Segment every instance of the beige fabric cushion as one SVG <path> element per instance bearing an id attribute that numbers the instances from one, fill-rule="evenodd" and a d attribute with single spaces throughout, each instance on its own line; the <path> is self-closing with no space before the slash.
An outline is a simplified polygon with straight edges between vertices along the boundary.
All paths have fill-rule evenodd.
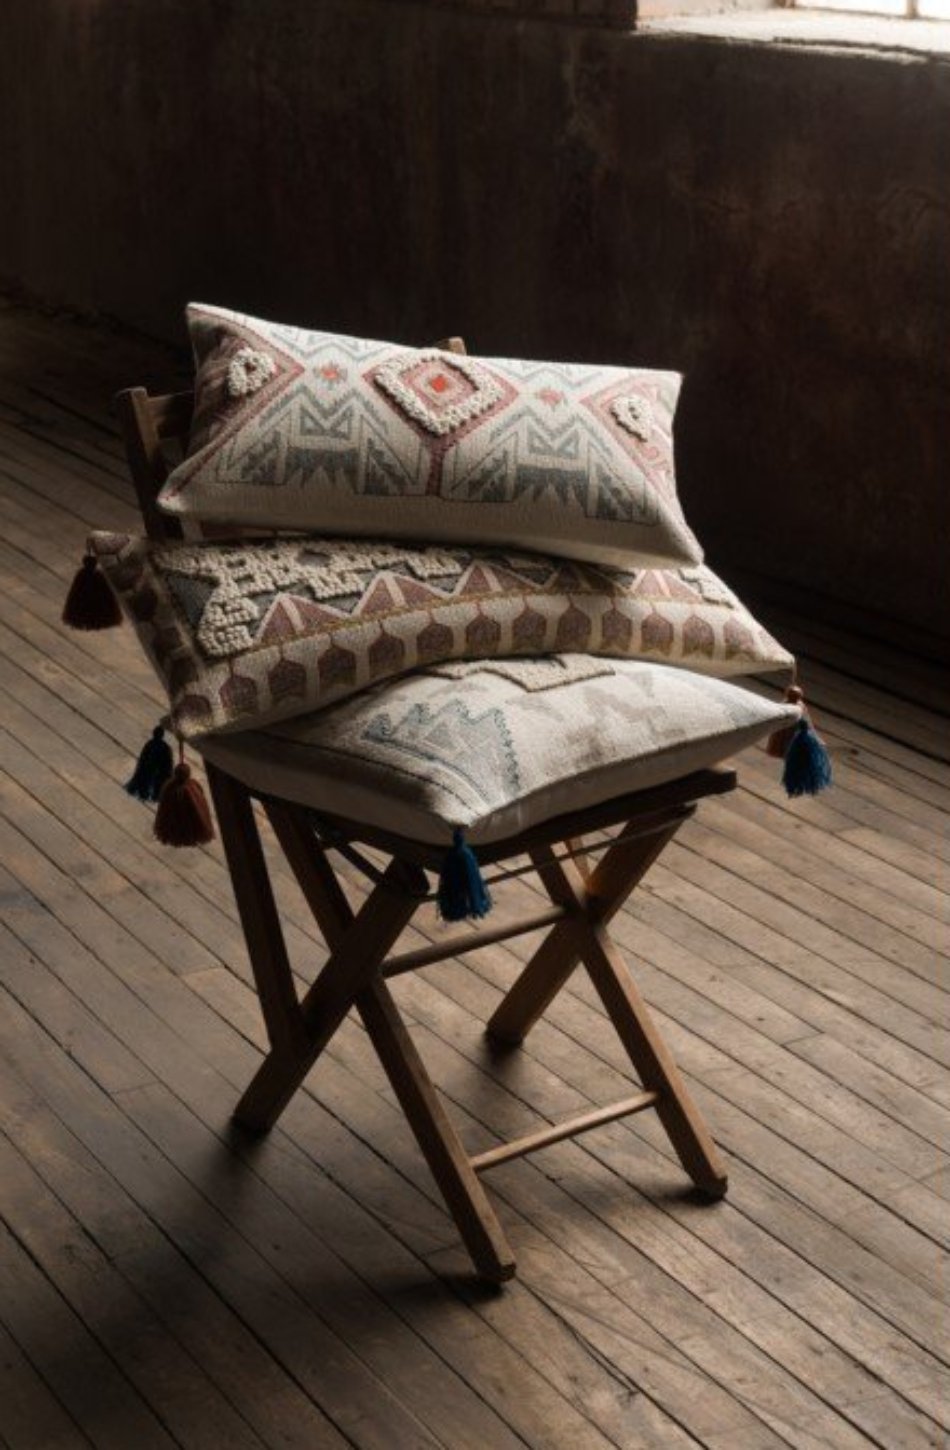
<path id="1" fill-rule="evenodd" d="M 798 719 L 798 708 L 773 703 L 741 687 L 686 671 L 643 662 L 609 661 L 570 654 L 541 660 L 478 661 L 439 667 L 375 688 L 331 708 L 262 730 L 209 737 L 198 743 L 202 754 L 253 789 L 429 843 L 448 843 L 453 827 L 464 826 L 472 843 L 491 843 L 564 813 L 668 781 L 724 760 L 777 727 Z"/>
<path id="2" fill-rule="evenodd" d="M 675 486 L 672 428 L 681 379 L 673 372 L 474 357 L 319 332 L 262 321 L 220 308 L 192 305 L 187 314 L 196 360 L 196 408 L 188 456 L 170 477 L 158 501 L 170 513 L 207 520 L 378 537 L 523 547 L 601 563 L 699 563 L 702 552 L 683 518 Z"/>
<path id="3" fill-rule="evenodd" d="M 793 661 L 708 568 L 624 571 L 533 555 L 432 547 L 415 549 L 373 542 L 299 538 L 158 545 L 129 535 L 95 534 L 90 543 L 168 689 L 175 728 L 185 736 L 258 724 L 307 712 L 413 668 L 452 658 L 551 654 L 565 650 L 675 662 L 718 676 L 789 667 Z"/>

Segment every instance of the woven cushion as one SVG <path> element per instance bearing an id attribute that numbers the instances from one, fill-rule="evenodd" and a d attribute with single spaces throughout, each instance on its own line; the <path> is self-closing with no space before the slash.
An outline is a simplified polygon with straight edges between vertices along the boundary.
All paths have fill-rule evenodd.
<path id="1" fill-rule="evenodd" d="M 596 562 L 698 563 L 702 553 L 683 519 L 675 488 L 671 427 L 681 379 L 670 372 L 476 358 L 276 325 L 217 308 L 192 305 L 187 312 L 196 360 L 196 409 L 187 459 L 171 474 L 158 503 L 173 514 L 263 526 L 414 540 L 513 545 Z"/>
<path id="2" fill-rule="evenodd" d="M 95 534 L 90 543 L 168 689 L 175 726 L 185 736 L 296 716 L 419 666 L 450 659 L 549 654 L 569 650 L 620 658 L 639 657 L 682 664 L 718 676 L 789 667 L 793 661 L 708 568 L 622 571 L 540 556 L 434 548 L 412 549 L 377 543 L 297 538 L 157 545 L 129 535 Z"/>
<path id="3" fill-rule="evenodd" d="M 556 816 L 668 781 L 721 761 L 772 730 L 797 718 L 797 708 L 773 703 L 727 682 L 645 662 L 599 660 L 572 654 L 540 660 L 479 661 L 441 667 L 377 687 L 329 709 L 262 730 L 209 737 L 198 745 L 203 755 L 254 789 L 428 843 L 447 842 L 452 827 L 465 826 L 473 843 L 497 841 Z"/>

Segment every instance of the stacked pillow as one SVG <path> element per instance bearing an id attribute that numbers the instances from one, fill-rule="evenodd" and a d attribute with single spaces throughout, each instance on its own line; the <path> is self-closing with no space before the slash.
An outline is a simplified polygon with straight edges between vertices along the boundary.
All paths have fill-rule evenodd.
<path id="1" fill-rule="evenodd" d="M 365 691 L 331 708 L 264 728 L 206 736 L 201 753 L 255 792 L 290 799 L 322 813 L 432 844 L 446 843 L 449 827 L 462 827 L 473 846 L 491 845 L 552 819 L 657 786 L 718 763 L 775 729 L 795 725 L 798 710 L 705 675 L 637 660 L 599 660 L 567 653 L 542 660 L 471 661 L 439 666 Z"/>
<path id="2" fill-rule="evenodd" d="M 665 371 L 474 358 L 438 348 L 421 350 L 267 323 L 218 308 L 194 306 L 187 313 L 196 357 L 195 411 L 187 455 L 160 492 L 159 507 L 186 522 L 214 527 L 215 539 L 161 544 L 125 535 L 96 534 L 89 544 L 168 689 L 174 729 L 256 789 L 293 788 L 294 798 L 326 802 L 362 799 L 362 820 L 374 818 L 368 802 L 434 840 L 450 826 L 469 825 L 486 840 L 523 821 L 653 784 L 711 762 L 799 715 L 725 683 L 723 677 L 792 667 L 793 660 L 707 567 L 682 514 L 675 486 L 672 427 L 681 377 Z"/>
<path id="3" fill-rule="evenodd" d="M 300 536 L 218 543 L 157 544 L 127 535 L 95 534 L 89 542 L 169 692 L 174 726 L 185 737 L 283 719 L 320 707 L 407 671 L 455 659 L 543 656 L 565 651 L 683 665 L 702 674 L 722 677 L 791 667 L 792 659 L 707 566 L 618 569 L 514 551 L 392 544 Z"/>
<path id="4" fill-rule="evenodd" d="M 263 322 L 218 308 L 191 306 L 187 315 L 196 358 L 196 404 L 188 457 L 172 474 L 158 499 L 162 509 L 184 518 L 414 541 L 512 546 L 621 567 L 639 564 L 698 564 L 703 555 L 678 505 L 671 430 L 681 379 L 675 372 L 476 358 L 434 348 L 421 350 Z"/>

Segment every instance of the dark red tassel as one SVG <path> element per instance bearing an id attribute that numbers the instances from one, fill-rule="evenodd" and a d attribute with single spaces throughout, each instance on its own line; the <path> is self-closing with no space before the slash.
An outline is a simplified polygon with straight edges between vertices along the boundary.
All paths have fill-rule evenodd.
<path id="1" fill-rule="evenodd" d="M 769 736 L 766 746 L 766 752 L 771 757 L 784 760 L 789 746 L 798 728 L 798 721 L 779 729 Z M 790 685 L 785 692 L 785 703 L 800 705 L 804 710 L 804 697 L 802 689 L 796 685 Z"/>
<path id="2" fill-rule="evenodd" d="M 97 631 L 114 627 L 121 623 L 122 616 L 120 607 L 105 577 L 99 568 L 96 556 L 90 553 L 85 555 L 81 566 L 75 576 L 67 596 L 62 613 L 62 621 L 71 628 L 87 631 Z"/>
<path id="3" fill-rule="evenodd" d="M 200 781 L 193 777 L 187 763 L 182 759 L 175 767 L 171 778 L 162 789 L 154 821 L 154 834 L 161 843 L 176 847 L 196 846 L 210 842 L 215 836 L 209 805 Z"/>

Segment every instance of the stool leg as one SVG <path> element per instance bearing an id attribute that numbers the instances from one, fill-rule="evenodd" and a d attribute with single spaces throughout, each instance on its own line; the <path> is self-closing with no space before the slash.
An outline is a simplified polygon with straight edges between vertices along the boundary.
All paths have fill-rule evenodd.
<path id="1" fill-rule="evenodd" d="M 662 851 L 689 812 L 678 811 L 674 820 L 658 826 L 656 831 L 610 848 L 593 872 L 581 878 L 582 899 L 559 892 L 557 877 L 545 883 L 558 905 L 566 905 L 578 913 L 553 928 L 524 968 L 488 1022 L 486 1032 L 495 1041 L 513 1045 L 521 1042 L 564 986 L 580 961 L 579 915 L 593 913 L 599 921 L 610 921 Z M 539 869 L 543 877 L 545 868 L 539 856 Z"/>
<path id="2" fill-rule="evenodd" d="M 402 886 L 402 870 L 398 862 L 391 862 L 381 882 L 376 886 L 347 931 L 340 938 L 323 969 L 300 1005 L 306 1035 L 304 1046 L 292 1052 L 275 1046 L 259 1069 L 234 1112 L 235 1121 L 252 1131 L 263 1134 L 273 1125 L 415 911 L 419 900 Z"/>
<path id="3" fill-rule="evenodd" d="M 604 925 L 628 893 L 619 886 L 620 895 L 598 900 L 596 893 L 596 872 L 589 885 L 570 861 L 558 863 L 548 847 L 531 853 L 552 900 L 572 910 L 573 946 L 577 958 L 584 963 L 605 1008 L 645 1089 L 659 1094 L 655 1107 L 682 1165 L 698 1188 L 710 1198 L 721 1198 L 727 1190 L 727 1173 L 704 1122 L 620 952 Z M 633 870 L 637 880 L 679 827 L 678 820 L 653 839 L 651 851 L 644 854 Z M 608 866 L 609 852 L 600 865 Z M 633 867 L 633 857 L 626 864 Z"/>
<path id="4" fill-rule="evenodd" d="M 250 796 L 243 785 L 207 762 L 206 773 L 267 1033 L 274 1051 L 291 1058 L 306 1048 L 306 1034 L 278 912 Z"/>
<path id="5" fill-rule="evenodd" d="M 458 1136 L 442 1104 L 385 982 L 379 977 L 360 995 L 357 1005 L 383 1067 L 479 1274 L 492 1282 L 503 1282 L 515 1274 L 515 1260 L 501 1227 Z"/>
<path id="6" fill-rule="evenodd" d="M 492 1207 L 434 1087 L 386 982 L 377 972 L 355 1000 L 373 1046 L 479 1274 L 491 1282 L 501 1283 L 515 1274 L 515 1259 Z M 293 872 L 332 951 L 341 947 L 352 928 L 353 914 L 330 865 L 304 815 L 293 808 L 270 805 L 267 812 Z"/>
<path id="7" fill-rule="evenodd" d="M 728 1187 L 727 1173 L 703 1118 L 692 1099 L 679 1070 L 648 1009 L 618 948 L 601 925 L 592 925 L 587 931 L 581 948 L 583 960 L 605 1008 L 645 1089 L 660 1094 L 655 1109 L 686 1172 L 705 1195 L 714 1199 L 723 1197 Z"/>

